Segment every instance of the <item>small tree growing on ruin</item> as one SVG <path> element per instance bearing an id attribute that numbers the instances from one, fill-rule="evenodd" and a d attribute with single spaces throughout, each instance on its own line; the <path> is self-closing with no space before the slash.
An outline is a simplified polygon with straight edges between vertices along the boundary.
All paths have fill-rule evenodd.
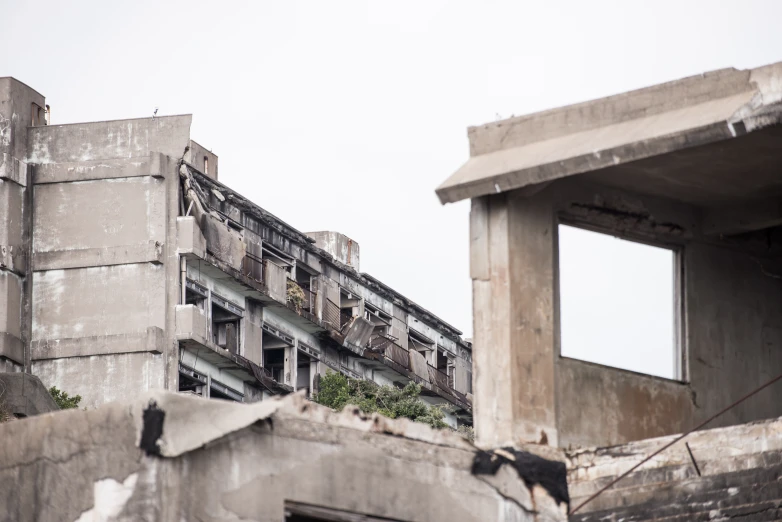
<path id="1" fill-rule="evenodd" d="M 48 391 L 57 404 L 60 409 L 62 410 L 66 409 L 77 408 L 82 398 L 80 395 L 72 396 L 60 390 L 53 385 Z"/>

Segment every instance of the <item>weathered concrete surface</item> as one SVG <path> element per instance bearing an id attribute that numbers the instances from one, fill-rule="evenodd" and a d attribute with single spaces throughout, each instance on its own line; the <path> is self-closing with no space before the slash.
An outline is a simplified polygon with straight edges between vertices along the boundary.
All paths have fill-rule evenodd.
<path id="1" fill-rule="evenodd" d="M 45 107 L 44 97 L 26 85 L 12 78 L 0 78 L 0 365 L 7 370 L 25 369 L 29 363 L 24 351 L 24 344 L 30 337 L 30 258 L 29 247 L 31 207 L 29 203 L 30 191 L 26 158 L 28 141 L 27 129 L 31 125 L 42 125 L 44 121 L 33 121 L 33 115 L 38 119 Z M 7 304 L 8 309 L 3 311 L 3 304 Z"/>
<path id="2" fill-rule="evenodd" d="M 20 365 L 24 364 L 22 341 L 22 309 L 23 281 L 19 276 L 9 271 L 0 270 L 0 357 L 8 358 Z"/>
<path id="3" fill-rule="evenodd" d="M 34 255 L 43 252 L 64 251 L 73 252 L 90 249 L 109 249 L 115 247 L 126 247 L 156 242 L 163 244 L 165 240 L 166 213 L 164 180 L 148 176 L 141 177 L 88 181 L 72 183 L 51 183 L 35 187 L 34 208 Z"/>
<path id="4" fill-rule="evenodd" d="M 476 425 L 479 445 L 497 446 L 508 442 L 539 441 L 544 430 L 548 442 L 562 447 L 620 443 L 681 432 L 782 372 L 782 323 L 782 279 L 773 276 L 782 272 L 782 234 L 716 238 L 704 232 L 699 207 L 658 197 L 635 194 L 574 179 L 558 181 L 530 197 L 521 190 L 474 200 L 471 215 L 471 266 L 474 290 Z M 679 291 L 682 302 L 682 382 L 661 379 L 612 368 L 559 357 L 557 283 L 557 220 L 631 238 L 678 247 L 682 252 L 684 282 Z M 729 425 L 782 415 L 782 408 L 773 390 L 767 390 L 723 416 L 716 425 Z"/>
<path id="5" fill-rule="evenodd" d="M 7 373 L 0 372 L 0 407 L 8 413 L 20 418 L 59 410 L 58 406 L 38 377 L 23 372 Z"/>
<path id="6" fill-rule="evenodd" d="M 782 476 L 782 420 L 778 419 L 696 432 L 654 458 L 571 516 L 570 521 L 622 520 L 626 521 L 663 520 L 671 522 L 697 520 L 722 520 L 762 521 L 778 520 L 782 517 L 780 480 Z M 606 484 L 670 441 L 672 436 L 605 448 L 579 450 L 568 453 L 568 478 L 572 508 L 576 507 Z M 690 446 L 691 458 L 685 442 Z"/>
<path id="7" fill-rule="evenodd" d="M 597 100 L 510 119 L 470 129 L 471 159 L 437 189 L 441 202 L 446 203 L 521 188 L 595 170 L 622 165 L 690 147 L 723 141 L 778 124 L 782 121 L 782 62 L 750 70 L 725 69 Z M 676 179 L 678 173 L 656 173 L 651 176 Z M 774 181 L 775 173 L 769 172 L 767 178 Z M 777 178 L 777 189 L 782 184 Z"/>
<path id="8" fill-rule="evenodd" d="M 85 405 L 92 406 L 154 388 L 176 387 L 178 372 L 174 306 L 179 300 L 177 221 L 179 199 L 177 164 L 189 142 L 190 115 L 169 117 L 29 128 L 27 160 L 32 167 L 34 183 L 32 309 L 33 333 L 29 348 L 33 371 L 49 386 L 55 385 L 69 393 L 83 395 Z"/>
<path id="9" fill-rule="evenodd" d="M 474 374 L 477 443 L 488 446 L 543 440 L 562 447 L 615 444 L 673 433 L 686 429 L 782 372 L 782 222 L 782 148 L 782 63 L 747 71 L 724 70 L 577 105 L 470 129 L 471 160 L 437 191 L 443 202 L 473 197 L 470 234 L 476 368 Z M 672 307 L 676 311 L 679 381 L 665 381 L 617 369 L 565 359 L 560 356 L 559 321 L 558 224 L 563 223 L 676 250 L 678 282 Z M 718 422 L 727 425 L 782 415 L 782 407 L 768 391 L 734 409 Z"/>
<path id="10" fill-rule="evenodd" d="M 474 353 L 475 366 L 474 383 L 477 441 L 480 446 L 494 447 L 532 442 L 542 442 L 558 446 L 558 430 L 555 414 L 555 381 L 553 233 L 548 200 L 525 200 L 517 194 L 502 194 L 474 200 L 471 212 L 471 276 L 473 280 L 474 346 L 486 347 Z"/>
<path id="11" fill-rule="evenodd" d="M 218 180 L 218 156 L 191 139 L 188 150 L 184 157 L 184 161 L 186 162 L 204 174 L 215 180 Z"/>
<path id="12" fill-rule="evenodd" d="M 146 391 L 165 388 L 165 377 L 166 369 L 162 353 L 144 351 L 92 355 L 51 359 L 32 360 L 32 373 L 40 378 L 46 387 L 56 386 L 70 395 L 82 395 L 80 407 L 95 408 L 107 402 L 121 400 L 136 396 Z M 104 341 L 98 337 L 90 348 L 94 350 L 94 345 Z"/>
<path id="13" fill-rule="evenodd" d="M 149 263 L 142 263 L 68 270 L 52 270 L 35 273 L 33 290 L 34 310 L 33 323 L 34 341 L 49 339 L 71 338 L 128 333 L 143 331 L 150 326 L 165 328 L 165 277 L 162 266 Z"/>
<path id="14" fill-rule="evenodd" d="M 433 431 L 425 425 L 375 416 L 365 418 L 349 408 L 339 415 L 297 396 L 245 405 L 158 392 L 129 402 L 109 404 L 93 411 L 68 411 L 0 425 L 0 492 L 4 508 L 0 520 L 174 520 L 283 520 L 286 500 L 402 521 L 427 522 L 436 520 L 517 522 L 566 520 L 565 503 L 558 505 L 540 484 L 527 484 L 506 464 L 495 476 L 472 475 L 475 448 L 452 432 Z"/>
<path id="15" fill-rule="evenodd" d="M 320 231 L 316 232 L 308 232 L 307 235 L 315 240 L 317 246 L 332 255 L 338 261 L 351 267 L 357 271 L 360 271 L 360 248 L 357 242 L 338 232 L 328 231 Z"/>

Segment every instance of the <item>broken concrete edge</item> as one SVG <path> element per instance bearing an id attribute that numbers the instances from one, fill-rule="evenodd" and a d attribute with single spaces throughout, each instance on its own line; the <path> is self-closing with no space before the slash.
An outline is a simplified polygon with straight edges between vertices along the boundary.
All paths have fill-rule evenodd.
<path id="1" fill-rule="evenodd" d="M 510 447 L 506 447 L 489 451 L 480 450 L 475 454 L 471 471 L 473 475 L 496 475 L 502 466 L 506 464 L 514 468 L 519 477 L 531 492 L 537 484 L 541 486 L 558 505 L 564 503 L 569 507 L 570 500 L 568 491 L 566 463 L 560 461 L 547 459 L 533 453 Z"/>
<path id="2" fill-rule="evenodd" d="M 535 512 L 535 490 L 541 488 L 559 506 L 564 503 L 569 510 L 566 463 L 557 449 L 545 447 L 505 448 L 492 451 L 481 450 L 455 432 L 446 429 L 436 430 L 427 425 L 403 418 L 393 419 L 377 414 L 365 415 L 355 405 L 348 405 L 340 412 L 307 400 L 302 392 L 249 404 L 212 400 L 167 392 L 150 392 L 132 403 L 133 417 L 139 423 L 137 445 L 147 456 L 173 458 L 197 449 L 256 423 L 266 422 L 273 428 L 275 419 L 286 420 L 300 420 L 368 433 L 382 434 L 464 451 L 473 455 L 470 472 L 491 486 L 501 495 L 530 512 Z M 523 493 L 513 482 L 513 472 L 509 472 L 510 467 L 515 470 L 515 474 L 525 485 L 529 493 Z M 501 469 L 505 463 L 508 469 Z"/>
<path id="3" fill-rule="evenodd" d="M 329 408 L 307 400 L 302 392 L 284 396 L 278 396 L 259 402 L 247 404 L 216 400 L 206 401 L 199 397 L 161 391 L 153 391 L 142 395 L 128 405 L 137 425 L 137 446 L 148 454 L 166 458 L 177 457 L 258 422 L 271 420 L 275 417 L 297 419 L 367 432 L 386 434 L 438 445 L 475 452 L 477 448 L 455 432 L 448 430 L 436 430 L 424 424 L 405 419 L 391 419 L 378 414 L 365 415 L 357 407 L 349 405 L 341 412 L 335 412 Z"/>
<path id="4" fill-rule="evenodd" d="M 700 470 L 705 476 L 726 470 L 734 471 L 742 468 L 739 459 L 751 461 L 750 456 L 782 450 L 782 418 L 774 418 L 737 425 L 705 429 L 694 432 L 641 466 L 633 474 L 648 473 L 655 469 L 670 469 L 676 466 L 690 466 L 697 459 Z M 677 438 L 680 433 L 667 436 L 659 437 L 603 447 L 573 448 L 564 451 L 571 489 L 582 490 L 581 486 L 592 481 L 607 481 L 623 473 L 664 445 Z M 574 498 L 581 495 L 573 493 Z"/>

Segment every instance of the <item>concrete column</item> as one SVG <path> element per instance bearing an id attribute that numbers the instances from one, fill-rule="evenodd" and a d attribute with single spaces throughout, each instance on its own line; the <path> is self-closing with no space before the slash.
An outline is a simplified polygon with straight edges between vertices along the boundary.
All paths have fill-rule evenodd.
<path id="1" fill-rule="evenodd" d="M 544 441 L 551 445 L 557 445 L 555 401 L 554 275 L 554 219 L 550 204 L 546 198 L 525 199 L 521 194 L 511 192 L 472 200 L 470 236 L 471 246 L 471 277 L 473 281 L 473 311 L 474 319 L 473 382 L 476 441 L 482 448 Z"/>
<path id="2" fill-rule="evenodd" d="M 309 386 L 311 397 L 314 392 L 314 383 L 316 376 L 318 373 L 318 368 L 319 362 L 314 360 L 310 362 Z"/>
<path id="3" fill-rule="evenodd" d="M 284 349 L 284 383 L 293 386 L 295 391 L 297 380 L 297 353 L 298 351 L 296 346 L 289 346 Z"/>

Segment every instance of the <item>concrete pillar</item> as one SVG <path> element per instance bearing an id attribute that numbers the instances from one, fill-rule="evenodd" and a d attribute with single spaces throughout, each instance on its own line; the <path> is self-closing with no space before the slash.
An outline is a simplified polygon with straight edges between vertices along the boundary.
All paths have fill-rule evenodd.
<path id="1" fill-rule="evenodd" d="M 44 124 L 43 111 L 45 107 L 44 97 L 26 85 L 12 78 L 0 78 L 0 304 L 0 358 L 5 360 L 4 369 L 31 371 L 29 345 L 32 324 L 30 298 L 32 291 L 31 248 L 32 195 L 31 178 L 28 166 L 28 126 Z"/>
<path id="2" fill-rule="evenodd" d="M 555 390 L 554 216 L 547 198 L 526 199 L 518 191 L 473 199 L 470 219 L 471 277 L 473 281 L 473 313 L 474 319 L 473 382 L 476 441 L 482 448 L 543 441 L 557 446 Z"/>
<path id="3" fill-rule="evenodd" d="M 285 384 L 292 385 L 295 391 L 297 380 L 297 354 L 298 350 L 296 346 L 288 346 L 284 348 L 284 370 L 283 375 Z"/>
<path id="4" fill-rule="evenodd" d="M 314 392 L 314 384 L 317 373 L 318 375 L 319 362 L 315 360 L 310 361 L 309 386 L 311 397 Z"/>

